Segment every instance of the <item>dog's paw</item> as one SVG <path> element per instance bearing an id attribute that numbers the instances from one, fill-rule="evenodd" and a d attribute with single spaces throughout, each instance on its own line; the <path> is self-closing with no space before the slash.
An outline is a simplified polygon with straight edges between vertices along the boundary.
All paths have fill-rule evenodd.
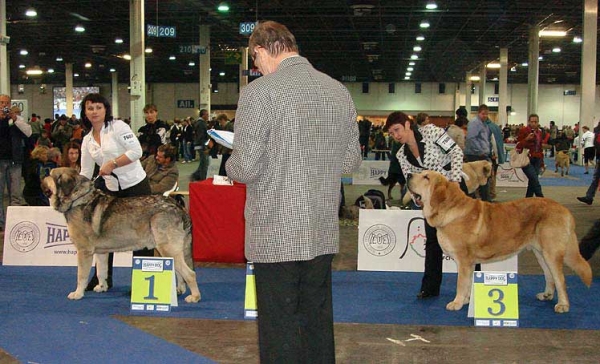
<path id="1" fill-rule="evenodd" d="M 536 295 L 536 298 L 541 301 L 549 301 L 554 299 L 554 294 L 552 293 L 541 292 Z"/>
<path id="2" fill-rule="evenodd" d="M 569 308 L 570 308 L 569 304 L 565 304 L 557 303 L 554 308 L 555 313 L 565 313 L 569 312 Z"/>
<path id="3" fill-rule="evenodd" d="M 101 285 L 99 284 L 94 287 L 93 291 L 98 293 L 105 292 L 108 290 L 108 286 L 106 285 Z"/>
<path id="4" fill-rule="evenodd" d="M 176 290 L 177 294 L 177 295 L 181 295 L 185 293 L 187 289 L 187 286 L 185 285 L 178 285 Z"/>
<path id="5" fill-rule="evenodd" d="M 446 309 L 452 311 L 456 311 L 460 310 L 463 306 L 463 304 L 455 301 L 452 301 L 447 304 Z"/>
<path id="6" fill-rule="evenodd" d="M 185 298 L 185 301 L 188 303 L 196 303 L 200 301 L 201 299 L 201 295 L 195 296 L 191 294 Z"/>
<path id="7" fill-rule="evenodd" d="M 68 294 L 68 299 L 73 300 L 78 300 L 84 297 L 84 293 L 79 293 L 76 291 L 75 291 Z"/>

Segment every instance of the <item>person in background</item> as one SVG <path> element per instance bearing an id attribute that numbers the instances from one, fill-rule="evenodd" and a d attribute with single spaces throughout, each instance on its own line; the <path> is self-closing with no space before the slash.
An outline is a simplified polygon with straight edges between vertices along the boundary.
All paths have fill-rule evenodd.
<path id="1" fill-rule="evenodd" d="M 151 194 L 151 188 L 145 172 L 139 160 L 142 155 L 142 147 L 129 126 L 121 120 L 113 119 L 110 104 L 104 96 L 96 93 L 92 93 L 85 96 L 81 102 L 82 109 L 81 114 L 82 124 L 90 131 L 83 139 L 81 150 L 81 174 L 91 180 L 94 173 L 95 166 L 99 167 L 100 183 L 98 187 L 110 194 L 119 197 L 127 197 Z M 112 287 L 112 266 L 113 256 L 111 252 L 108 259 L 109 268 L 107 282 L 108 288 Z M 85 288 L 89 291 L 99 284 L 96 273 Z M 134 256 L 148 256 L 153 255 L 153 250 L 145 249 L 134 252 Z"/>
<path id="2" fill-rule="evenodd" d="M 539 116 L 536 114 L 531 114 L 528 118 L 528 125 L 524 127 L 519 131 L 517 141 L 515 148 L 520 152 L 525 148 L 529 148 L 529 154 L 530 164 L 522 168 L 523 172 L 527 176 L 528 180 L 526 195 L 525 197 L 531 197 L 535 196 L 540 197 L 544 197 L 539 179 L 540 171 L 543 165 L 543 144 L 546 144 L 550 134 L 544 132 L 539 126 Z"/>
<path id="3" fill-rule="evenodd" d="M 222 157 L 220 166 L 219 171 L 219 175 L 226 176 L 226 172 L 225 167 L 227 161 L 231 154 L 231 149 L 219 145 L 220 151 Z M 232 132 L 234 132 L 234 123 L 229 121 L 226 114 L 221 114 L 217 116 L 217 122 L 219 123 L 221 130 Z"/>
<path id="4" fill-rule="evenodd" d="M 153 104 L 146 104 L 143 110 L 146 124 L 138 129 L 138 137 L 143 150 L 142 160 L 151 155 L 155 154 L 158 147 L 163 144 L 166 144 L 166 136 L 168 128 L 166 123 L 158 119 L 158 112 L 157 107 Z"/>
<path id="5" fill-rule="evenodd" d="M 444 175 L 448 180 L 458 183 L 463 191 L 467 194 L 467 187 L 462 177 L 463 151 L 443 129 L 431 124 L 420 127 L 405 113 L 397 111 L 390 114 L 385 122 L 385 128 L 393 139 L 403 144 L 397 155 L 404 176 L 428 170 L 434 170 Z M 425 268 L 420 290 L 417 296 L 418 300 L 438 296 L 442 281 L 443 253 L 438 241 L 436 228 L 432 227 L 425 221 L 426 242 L 425 247 Z"/>
<path id="6" fill-rule="evenodd" d="M 486 124 L 492 134 L 490 140 L 491 148 L 491 152 L 492 172 L 488 181 L 489 185 L 490 201 L 494 201 L 497 197 L 496 188 L 496 178 L 498 167 L 503 164 L 506 160 L 506 153 L 503 140 L 503 136 L 502 131 L 498 125 L 493 122 L 488 118 Z"/>
<path id="7" fill-rule="evenodd" d="M 372 123 L 368 119 L 364 118 L 358 122 L 359 134 L 359 138 L 363 156 L 364 159 L 368 158 L 369 148 L 369 142 L 371 134 Z"/>
<path id="8" fill-rule="evenodd" d="M 555 142 L 558 136 L 558 128 L 556 125 L 555 121 L 551 120 L 549 124 L 549 129 L 548 131 L 550 136 L 549 137 L 548 144 L 551 146 L 550 151 L 550 157 L 554 157 L 555 153 L 555 149 L 554 148 Z"/>
<path id="9" fill-rule="evenodd" d="M 595 168 L 593 176 L 592 181 L 589 186 L 585 196 L 577 197 L 579 201 L 588 204 L 586 205 L 591 205 L 598 189 L 600 177 L 600 162 L 599 164 L 600 156 L 600 121 L 594 130 L 593 145 L 595 154 L 596 160 Z"/>
<path id="10" fill-rule="evenodd" d="M 40 136 L 43 129 L 43 127 L 41 119 L 34 113 L 33 113 L 30 122 L 29 120 L 29 124 L 31 127 L 32 133 L 30 137 L 29 138 L 28 149 L 32 150 L 37 142 L 37 141 Z"/>
<path id="11" fill-rule="evenodd" d="M 582 128 L 583 132 L 580 139 L 580 145 L 583 149 L 583 154 L 585 171 L 584 174 L 589 174 L 589 163 L 594 161 L 595 153 L 594 140 L 595 142 L 595 136 L 594 132 L 590 131 L 589 127 L 585 124 Z"/>
<path id="12" fill-rule="evenodd" d="M 194 140 L 195 136 L 194 127 L 190 123 L 189 119 L 184 119 L 182 122 L 182 134 L 183 152 L 183 156 L 184 160 L 180 163 L 190 163 L 195 160 Z"/>
<path id="13" fill-rule="evenodd" d="M 81 123 L 76 119 L 74 124 L 72 124 L 73 130 L 72 136 L 70 141 L 73 142 L 77 142 L 75 143 L 81 144 L 81 143 L 83 139 L 84 131 L 82 127 L 81 128 Z"/>
<path id="14" fill-rule="evenodd" d="M 418 127 L 424 126 L 430 123 L 429 116 L 427 113 L 418 113 L 416 117 L 416 122 Z"/>
<path id="15" fill-rule="evenodd" d="M 339 82 L 313 68 L 307 59 L 300 56 L 294 35 L 283 25 L 272 21 L 258 23 L 250 37 L 249 52 L 255 65 L 263 75 L 242 89 L 236 114 L 234 150 L 226 164 L 227 176 L 247 185 L 245 212 L 246 226 L 245 256 L 254 263 L 258 313 L 259 355 L 261 363 L 335 363 L 331 274 L 332 257 L 339 251 L 339 224 L 340 182 L 342 175 L 358 169 L 362 160 L 355 106 L 347 89 Z"/>
<path id="16" fill-rule="evenodd" d="M 54 146 L 59 148 L 59 150 L 70 141 L 73 133 L 73 128 L 68 122 L 68 117 L 64 114 L 59 117 L 59 121 L 55 123 L 52 130 L 51 137 L 53 141 Z"/>
<path id="17" fill-rule="evenodd" d="M 175 157 L 175 161 L 178 161 L 180 153 L 183 158 L 183 149 L 181 145 L 182 143 L 182 130 L 183 132 L 182 122 L 179 118 L 175 118 L 172 126 L 170 130 L 169 136 L 170 144 L 176 148 L 177 152 Z"/>
<path id="18" fill-rule="evenodd" d="M 148 158 L 141 163 L 148 177 L 152 194 L 162 194 L 173 189 L 173 188 L 177 183 L 179 176 L 179 172 L 175 161 L 177 150 L 174 146 L 167 144 L 159 146 L 159 147 L 154 158 Z"/>
<path id="19" fill-rule="evenodd" d="M 0 94 L 0 231 L 3 231 L 5 222 L 4 203 L 4 194 L 5 188 L 10 197 L 9 206 L 19 206 L 27 204 L 23 199 L 21 183 L 23 163 L 25 159 L 25 147 L 27 139 L 31 136 L 31 127 L 21 115 L 21 110 L 15 106 L 11 107 L 11 100 L 10 95 Z"/>
<path id="20" fill-rule="evenodd" d="M 61 167 L 67 167 L 72 168 L 80 172 L 81 170 L 81 148 L 79 144 L 74 141 L 70 142 L 64 147 L 62 156 Z"/>
<path id="21" fill-rule="evenodd" d="M 45 146 L 38 146 L 33 149 L 30 156 L 30 160 L 24 172 L 24 181 L 23 196 L 28 205 L 33 206 L 49 206 L 49 200 L 44 194 L 41 187 L 41 181 L 49 175 L 51 168 L 47 165 L 49 148 Z"/>
<path id="22" fill-rule="evenodd" d="M 208 152 L 212 145 L 209 141 L 207 130 L 207 126 L 209 115 L 207 109 L 202 109 L 200 112 L 200 119 L 196 122 L 195 131 L 194 150 L 198 151 L 199 162 L 198 167 L 191 177 L 191 181 L 201 181 L 207 178 L 208 167 L 210 162 Z"/>
<path id="23" fill-rule="evenodd" d="M 486 160 L 491 162 L 492 149 L 491 140 L 492 135 L 487 123 L 489 110 L 488 106 L 483 104 L 478 107 L 478 116 L 468 123 L 467 130 L 467 135 L 465 141 L 465 147 L 464 152 L 466 161 L 471 162 L 481 160 Z M 488 183 L 478 188 L 479 195 L 483 201 L 491 201 L 488 180 Z"/>
<path id="24" fill-rule="evenodd" d="M 50 134 L 47 130 L 43 129 L 42 129 L 40 137 L 38 138 L 36 143 L 35 146 L 43 145 L 49 147 L 50 149 L 53 145 L 51 140 L 49 136 Z"/>
<path id="25" fill-rule="evenodd" d="M 52 168 L 60 167 L 62 162 L 62 154 L 61 150 L 56 147 L 53 147 L 49 149 L 48 154 L 48 162 L 47 162 L 51 167 Z"/>

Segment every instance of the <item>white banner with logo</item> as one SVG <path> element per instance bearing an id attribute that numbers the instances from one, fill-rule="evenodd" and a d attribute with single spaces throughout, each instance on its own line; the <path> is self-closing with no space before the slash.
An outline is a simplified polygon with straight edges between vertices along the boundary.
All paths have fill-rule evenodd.
<path id="1" fill-rule="evenodd" d="M 9 206 L 6 218 L 4 237 L 3 265 L 59 266 L 77 266 L 77 251 L 70 239 L 64 215 L 50 207 L 24 206 Z M 124 252 L 114 254 L 114 267 L 131 267 L 132 261 L 132 252 Z"/>
<path id="2" fill-rule="evenodd" d="M 386 178 L 388 173 L 389 165 L 390 161 L 383 161 L 363 160 L 358 170 L 352 174 L 352 185 L 380 185 L 379 177 L 383 177 Z"/>
<path id="3" fill-rule="evenodd" d="M 507 162 L 498 166 L 496 177 L 496 187 L 527 187 L 528 179 L 523 172 L 521 168 L 514 168 L 510 166 L 511 165 Z"/>
<path id="4" fill-rule="evenodd" d="M 426 239 L 423 214 L 420 210 L 373 210 L 361 209 L 359 217 L 358 255 L 358 270 L 378 271 L 424 272 L 425 243 Z M 504 261 L 494 263 L 482 264 L 482 271 L 511 271 L 518 272 L 517 255 Z M 452 258 L 444 254 L 443 271 L 456 273 L 458 268 Z"/>

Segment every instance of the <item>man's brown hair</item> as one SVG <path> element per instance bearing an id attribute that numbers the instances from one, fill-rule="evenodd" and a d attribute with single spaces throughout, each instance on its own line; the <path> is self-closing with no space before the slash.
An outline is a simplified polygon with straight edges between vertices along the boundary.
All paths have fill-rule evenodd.
<path id="1" fill-rule="evenodd" d="M 298 52 L 298 49 L 294 35 L 289 30 L 285 25 L 272 21 L 265 21 L 259 23 L 255 28 L 250 37 L 249 44 L 250 53 L 254 54 L 254 48 L 258 46 L 265 48 L 270 55 L 275 57 L 284 52 Z"/>

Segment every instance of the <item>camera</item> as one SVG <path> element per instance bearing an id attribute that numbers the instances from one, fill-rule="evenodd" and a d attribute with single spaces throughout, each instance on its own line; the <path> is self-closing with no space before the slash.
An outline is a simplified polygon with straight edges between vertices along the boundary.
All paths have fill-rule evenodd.
<path id="1" fill-rule="evenodd" d="M 8 107 L 4 107 L 2 110 L 4 114 L 8 114 L 10 112 L 10 108 Z"/>

